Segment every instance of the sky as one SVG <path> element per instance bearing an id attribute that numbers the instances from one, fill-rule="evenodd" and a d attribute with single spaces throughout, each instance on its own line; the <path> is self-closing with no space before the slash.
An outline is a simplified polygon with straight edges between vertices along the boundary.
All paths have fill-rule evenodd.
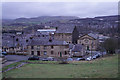
<path id="1" fill-rule="evenodd" d="M 118 2 L 2 2 L 2 18 L 5 19 L 14 19 L 22 17 L 28 18 L 42 16 L 77 16 L 81 18 L 90 17 L 102 16 L 117 15 L 118 13 Z"/>

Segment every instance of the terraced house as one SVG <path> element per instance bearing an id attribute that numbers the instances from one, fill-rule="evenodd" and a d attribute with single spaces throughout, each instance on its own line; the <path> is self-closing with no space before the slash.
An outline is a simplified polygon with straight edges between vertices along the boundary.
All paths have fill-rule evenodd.
<path id="1" fill-rule="evenodd" d="M 70 56 L 69 51 L 69 44 L 68 44 L 64 41 L 58 41 L 49 39 L 45 39 L 43 40 L 33 40 L 30 44 L 29 42 L 28 49 L 28 54 L 31 55 L 35 55 L 43 57 L 69 57 Z"/>

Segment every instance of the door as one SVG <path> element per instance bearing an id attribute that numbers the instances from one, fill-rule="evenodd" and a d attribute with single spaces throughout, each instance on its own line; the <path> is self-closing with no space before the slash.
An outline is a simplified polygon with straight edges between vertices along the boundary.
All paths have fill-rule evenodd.
<path id="1" fill-rule="evenodd" d="M 34 51 L 31 51 L 31 55 L 34 55 Z"/>
<path id="2" fill-rule="evenodd" d="M 62 57 L 62 53 L 60 51 L 60 57 Z"/>
<path id="3" fill-rule="evenodd" d="M 37 51 L 37 55 L 40 56 L 40 51 Z"/>

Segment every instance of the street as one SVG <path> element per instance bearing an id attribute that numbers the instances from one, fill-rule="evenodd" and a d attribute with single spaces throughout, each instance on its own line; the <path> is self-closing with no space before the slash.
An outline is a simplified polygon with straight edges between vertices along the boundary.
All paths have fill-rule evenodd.
<path id="1" fill-rule="evenodd" d="M 6 54 L 5 59 L 8 61 L 3 64 L 2 63 L 2 67 L 4 67 L 10 64 L 21 61 L 22 60 L 27 60 L 29 56 L 17 55 L 7 55 Z"/>

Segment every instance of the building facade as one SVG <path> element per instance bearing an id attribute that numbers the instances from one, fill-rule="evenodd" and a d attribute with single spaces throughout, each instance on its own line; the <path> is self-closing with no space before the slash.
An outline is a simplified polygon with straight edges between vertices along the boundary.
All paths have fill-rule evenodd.
<path id="1" fill-rule="evenodd" d="M 70 44 L 73 43 L 77 43 L 77 41 L 79 34 L 76 28 L 77 27 L 69 27 L 71 28 L 67 27 L 60 27 L 60 29 L 59 27 L 55 33 L 54 38 L 56 40 L 65 41 Z"/>
<path id="2" fill-rule="evenodd" d="M 90 50 L 88 51 L 94 50 L 92 51 L 97 50 L 98 46 L 99 43 L 98 38 L 97 36 L 92 34 L 91 32 L 90 34 L 86 34 L 81 36 L 78 40 L 78 44 L 81 44 L 85 46 L 86 50 Z"/>
<path id="3" fill-rule="evenodd" d="M 72 57 L 82 57 L 86 55 L 85 51 L 85 47 L 83 45 L 79 44 L 75 44 L 71 50 L 72 52 Z"/>
<path id="4" fill-rule="evenodd" d="M 28 54 L 31 55 L 35 55 L 43 57 L 67 57 L 65 58 L 69 57 L 70 53 L 69 55 L 69 45 L 62 41 L 50 41 L 46 42 L 48 41 L 41 43 L 40 43 L 37 41 L 34 42 L 33 40 L 32 43 L 28 45 Z"/>

